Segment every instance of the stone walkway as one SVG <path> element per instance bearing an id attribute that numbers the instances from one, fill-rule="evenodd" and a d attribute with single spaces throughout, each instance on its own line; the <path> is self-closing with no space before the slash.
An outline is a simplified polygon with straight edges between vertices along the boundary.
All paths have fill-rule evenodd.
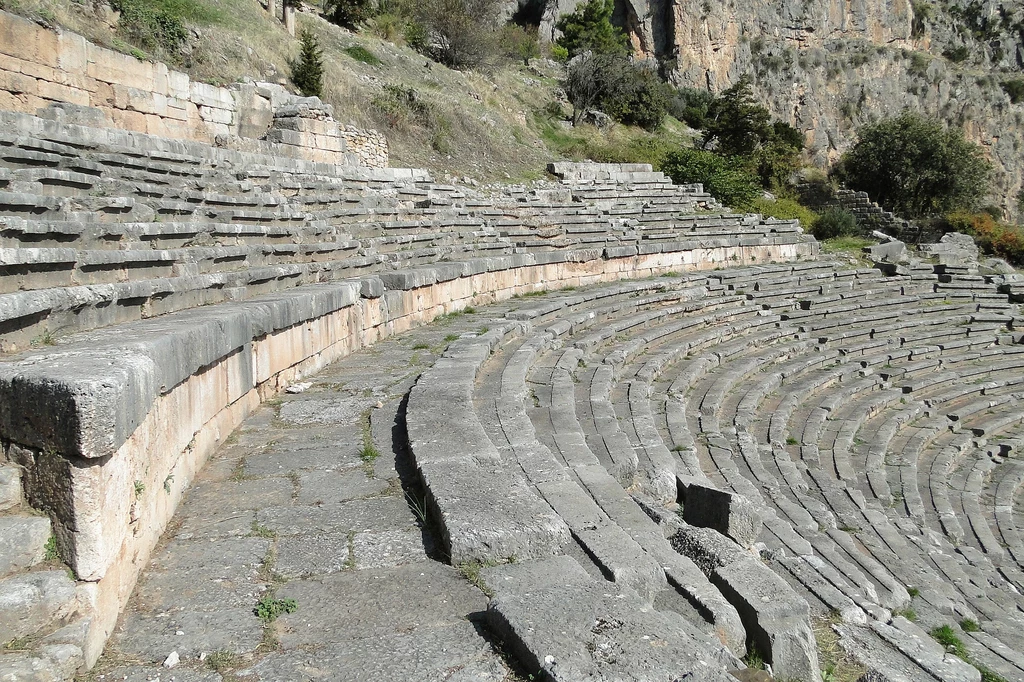
<path id="1" fill-rule="evenodd" d="M 502 658 L 481 634 L 478 615 L 487 607 L 487 596 L 436 553 L 430 534 L 421 527 L 422 494 L 416 487 L 399 414 L 404 396 L 417 377 L 457 335 L 488 325 L 481 314 L 461 314 L 382 342 L 338 362 L 311 379 L 304 392 L 283 395 L 265 405 L 235 432 L 199 475 L 153 557 L 98 666 L 88 675 L 90 680 L 174 680 L 178 682 L 340 680 L 478 681 L 515 679 Z M 161 666 L 170 657 L 180 660 L 172 669 Z M 295 608 L 271 621 L 269 612 L 286 610 Z M 507 306 L 487 310 L 501 316 Z M 257 618 L 258 604 L 269 614 Z"/>

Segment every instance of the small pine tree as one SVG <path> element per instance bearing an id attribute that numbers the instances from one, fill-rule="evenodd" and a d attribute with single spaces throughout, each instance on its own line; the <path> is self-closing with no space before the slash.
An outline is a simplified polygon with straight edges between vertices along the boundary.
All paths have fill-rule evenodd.
<path id="1" fill-rule="evenodd" d="M 573 12 L 560 18 L 555 27 L 564 34 L 556 41 L 557 45 L 567 50 L 569 58 L 588 51 L 598 54 L 627 54 L 630 50 L 628 38 L 625 33 L 611 22 L 614 6 L 613 0 L 588 0 Z"/>
<path id="2" fill-rule="evenodd" d="M 308 30 L 304 29 L 300 34 L 300 51 L 299 58 L 291 63 L 291 79 L 305 97 L 314 96 L 318 97 L 322 96 L 324 67 L 323 53 L 316 36 Z"/>

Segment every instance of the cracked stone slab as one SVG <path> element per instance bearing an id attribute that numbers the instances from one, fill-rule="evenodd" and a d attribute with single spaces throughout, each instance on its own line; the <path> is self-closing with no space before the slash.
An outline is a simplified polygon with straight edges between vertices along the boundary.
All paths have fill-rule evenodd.
<path id="1" fill-rule="evenodd" d="M 182 660 L 197 660 L 201 654 L 221 650 L 242 654 L 253 653 L 263 639 L 263 624 L 253 613 L 255 599 L 252 606 L 205 612 L 185 611 L 172 612 L 168 614 L 150 615 L 129 614 L 115 638 L 118 649 L 122 652 L 155 663 L 162 663 L 172 651 L 177 651 Z"/>
<path id="2" fill-rule="evenodd" d="M 229 608 L 251 608 L 263 587 L 258 581 L 258 571 L 271 546 L 270 540 L 261 538 L 222 538 L 214 540 L 173 540 L 154 558 L 137 594 L 139 610 L 155 612 L 171 612 L 178 609 L 197 611 L 208 611 Z"/>
<path id="3" fill-rule="evenodd" d="M 690 635 L 681 616 L 673 612 L 660 612 L 647 605 L 633 590 L 603 581 L 593 580 L 575 560 L 564 556 L 483 570 L 482 575 L 495 594 L 487 609 L 487 624 L 506 644 L 525 670 L 542 671 L 546 677 L 558 682 L 578 680 L 648 682 L 704 681 L 727 682 L 728 676 L 718 665 L 708 663 L 699 643 Z"/>
<path id="4" fill-rule="evenodd" d="M 345 424 L 359 421 L 363 411 L 377 403 L 376 399 L 358 398 L 336 396 L 328 398 L 311 398 L 291 400 L 286 401 L 281 404 L 278 415 L 281 421 L 294 425 L 327 424 Z"/>
<path id="5" fill-rule="evenodd" d="M 377 495 L 387 490 L 389 485 L 386 480 L 369 478 L 363 470 L 359 469 L 345 472 L 333 471 L 321 471 L 303 472 L 299 474 L 299 491 L 296 500 L 297 504 L 306 505 L 343 502 Z"/>
<path id="6" fill-rule="evenodd" d="M 428 534 L 416 529 L 357 533 L 353 539 L 353 549 L 356 569 L 386 568 L 416 562 L 427 561 L 429 553 L 433 551 L 433 543 Z"/>
<path id="7" fill-rule="evenodd" d="M 277 545 L 277 553 L 274 569 L 275 573 L 287 578 L 334 573 L 343 570 L 348 567 L 350 556 L 349 546 L 350 542 L 350 533 L 346 531 L 297 535 L 280 538 Z"/>
<path id="8" fill-rule="evenodd" d="M 342 647 L 326 647 L 312 652 L 301 649 L 271 654 L 251 669 L 257 679 L 263 682 L 360 682 L 385 679 L 391 682 L 501 682 L 507 679 L 508 670 L 472 623 L 464 620 L 441 626 L 420 629 L 414 632 L 396 632 L 377 637 L 358 638 L 348 642 Z"/>
<path id="9" fill-rule="evenodd" d="M 389 496 L 340 503 L 306 507 L 271 507 L 257 511 L 257 523 L 280 535 L 290 535 L 344 531 L 358 532 L 375 530 L 410 529 L 418 527 L 417 521 L 404 500 L 396 496 Z"/>
<path id="10" fill-rule="evenodd" d="M 315 579 L 292 581 L 278 588 L 277 597 L 295 599 L 299 609 L 277 620 L 280 641 L 285 649 L 380 636 L 402 632 L 415 632 L 464 619 L 470 614 L 483 611 L 487 601 L 482 593 L 471 585 L 452 567 L 431 561 L 389 568 L 342 572 Z"/>

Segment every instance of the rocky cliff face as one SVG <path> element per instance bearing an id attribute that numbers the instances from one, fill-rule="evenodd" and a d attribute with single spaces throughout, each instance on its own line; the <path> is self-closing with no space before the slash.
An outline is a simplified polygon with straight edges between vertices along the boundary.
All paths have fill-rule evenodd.
<path id="1" fill-rule="evenodd" d="M 777 116 L 805 132 L 811 160 L 822 167 L 834 161 L 852 141 L 859 126 L 910 108 L 964 127 L 969 138 L 982 144 L 996 168 L 996 193 L 991 199 L 1011 217 L 1018 217 L 1017 197 L 1024 178 L 1024 99 L 1014 104 L 1002 84 L 1024 78 L 1024 0 L 616 0 L 616 18 L 628 31 L 638 52 L 661 62 L 666 76 L 676 84 L 722 91 L 745 74 L 752 75 L 756 90 Z M 570 9 L 571 0 L 549 0 L 544 17 L 549 22 Z"/>

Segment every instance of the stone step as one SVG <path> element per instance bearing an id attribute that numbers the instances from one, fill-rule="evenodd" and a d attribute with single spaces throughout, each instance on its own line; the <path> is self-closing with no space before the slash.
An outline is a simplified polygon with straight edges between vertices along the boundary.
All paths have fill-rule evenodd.
<path id="1" fill-rule="evenodd" d="M 31 568 L 46 559 L 49 552 L 55 554 L 55 546 L 51 540 L 51 524 L 48 518 L 42 516 L 12 515 L 0 515 L 0 578 Z"/>

